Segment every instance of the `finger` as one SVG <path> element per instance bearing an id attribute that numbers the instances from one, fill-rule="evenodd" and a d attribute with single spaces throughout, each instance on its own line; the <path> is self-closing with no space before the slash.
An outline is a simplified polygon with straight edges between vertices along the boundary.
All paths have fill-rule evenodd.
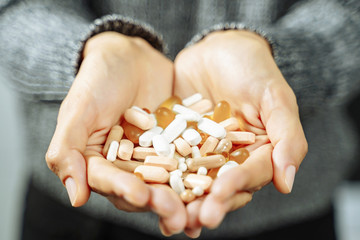
<path id="1" fill-rule="evenodd" d="M 299 117 L 298 110 L 295 97 L 290 90 L 287 92 L 283 92 L 286 90 L 280 90 L 276 92 L 277 95 L 276 100 L 272 100 L 272 104 L 270 100 L 264 106 L 263 120 L 265 124 L 268 135 L 271 142 L 274 147 L 273 155 L 274 177 L 273 181 L 275 186 L 280 192 L 285 193 L 291 192 L 296 172 L 305 156 L 308 148 L 307 143 Z"/>
<path id="2" fill-rule="evenodd" d="M 100 156 L 92 155 L 86 155 L 87 166 L 88 174 L 88 181 L 89 185 L 93 190 L 106 196 L 109 195 L 114 195 L 119 197 L 123 197 L 127 202 L 137 207 L 144 207 L 148 202 L 150 198 L 150 191 L 146 184 L 139 179 L 134 175 L 130 173 L 123 171 L 118 168 L 112 163 Z"/>
<path id="3" fill-rule="evenodd" d="M 227 212 L 235 210 L 244 206 L 252 200 L 252 193 L 244 191 L 246 192 L 241 192 L 237 193 L 230 198 L 223 202 L 218 201 L 211 193 L 206 197 L 201 207 L 199 218 L 201 224 L 211 229 L 215 228 L 219 226 L 223 220 Z"/>
<path id="4" fill-rule="evenodd" d="M 219 202 L 224 202 L 237 193 L 235 192 L 246 191 L 252 191 L 257 190 L 272 181 L 273 175 L 273 171 L 271 158 L 272 146 L 271 144 L 267 144 L 260 147 L 254 151 L 244 163 L 227 171 L 227 172 L 215 180 L 211 188 L 211 195 Z"/>
<path id="5" fill-rule="evenodd" d="M 125 200 L 121 197 L 116 196 L 112 195 L 107 196 L 107 198 L 117 209 L 129 212 L 144 212 L 149 211 L 151 210 L 149 206 L 139 207 L 137 207 L 131 204 Z"/>
<path id="6" fill-rule="evenodd" d="M 187 215 L 187 223 L 184 232 L 188 237 L 192 238 L 196 238 L 200 236 L 201 232 L 202 225 L 199 220 L 200 209 L 203 202 L 203 198 L 199 198 L 195 200 L 186 205 Z"/>
<path id="7" fill-rule="evenodd" d="M 151 198 L 150 205 L 153 211 L 159 215 L 160 219 L 159 226 L 165 232 L 166 236 L 179 233 L 184 230 L 186 222 L 186 212 L 185 207 L 179 196 L 168 186 L 164 185 L 157 184 L 151 186 Z"/>
<path id="8" fill-rule="evenodd" d="M 250 154 L 258 148 L 263 145 L 270 143 L 270 141 L 267 135 L 257 135 L 255 138 L 255 143 L 248 145 L 243 148 L 247 149 L 250 153 Z"/>

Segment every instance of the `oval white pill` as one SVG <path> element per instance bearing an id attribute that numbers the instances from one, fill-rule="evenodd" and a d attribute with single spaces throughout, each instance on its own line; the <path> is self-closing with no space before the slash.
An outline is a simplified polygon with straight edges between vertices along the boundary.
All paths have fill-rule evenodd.
<path id="1" fill-rule="evenodd" d="M 174 140 L 186 129 L 187 125 L 187 123 L 185 119 L 179 118 L 175 118 L 165 129 L 161 134 L 167 141 L 169 143 L 170 143 Z"/>
<path id="2" fill-rule="evenodd" d="M 106 159 L 112 162 L 116 160 L 116 158 L 119 146 L 119 142 L 117 141 L 112 141 L 109 148 Z"/>
<path id="3" fill-rule="evenodd" d="M 221 139 L 225 137 L 226 135 L 226 131 L 224 127 L 214 121 L 211 120 L 207 118 L 201 118 L 198 123 L 198 128 L 202 131 L 216 138 Z"/>
<path id="4" fill-rule="evenodd" d="M 220 168 L 217 174 L 217 177 L 219 177 L 224 173 L 229 170 L 237 166 L 239 166 L 239 164 L 237 162 L 233 161 L 229 161 L 222 166 Z"/>
<path id="5" fill-rule="evenodd" d="M 168 156 L 171 152 L 170 145 L 163 135 L 157 135 L 152 138 L 153 146 L 157 154 L 161 156 Z"/>
<path id="6" fill-rule="evenodd" d="M 193 192 L 195 196 L 199 197 L 203 195 L 204 194 L 204 190 L 203 188 L 199 186 L 195 186 L 192 190 L 192 192 Z"/>
<path id="7" fill-rule="evenodd" d="M 178 168 L 180 170 L 183 172 L 187 171 L 188 168 L 186 163 L 179 163 Z"/>
<path id="8" fill-rule="evenodd" d="M 176 174 L 171 174 L 170 177 L 169 183 L 171 187 L 176 193 L 181 194 L 184 190 L 185 192 L 185 188 L 182 180 L 180 176 Z"/>
<path id="9" fill-rule="evenodd" d="M 175 113 L 179 114 L 183 114 L 187 116 L 193 116 L 191 117 L 195 119 L 192 121 L 197 121 L 201 119 L 201 115 L 195 111 L 190 109 L 191 108 L 188 108 L 178 104 L 175 104 L 172 109 Z"/>
<path id="10" fill-rule="evenodd" d="M 183 173 L 181 170 L 177 169 L 175 170 L 170 172 L 170 175 L 175 174 L 179 175 L 181 177 Z"/>
<path id="11" fill-rule="evenodd" d="M 208 172 L 206 168 L 204 167 L 199 167 L 197 173 L 197 174 L 202 175 L 207 175 L 207 171 Z"/>
<path id="12" fill-rule="evenodd" d="M 194 129 L 188 128 L 190 129 L 186 129 L 182 134 L 183 139 L 187 142 L 192 146 L 198 145 L 201 141 L 202 139 L 200 134 Z"/>
<path id="13" fill-rule="evenodd" d="M 201 157 L 201 153 L 199 147 L 197 146 L 193 146 L 192 149 L 192 158 L 197 158 Z"/>
<path id="14" fill-rule="evenodd" d="M 200 93 L 196 93 L 182 100 L 182 104 L 187 107 L 199 101 L 203 98 L 201 94 Z"/>
<path id="15" fill-rule="evenodd" d="M 151 129 L 144 132 L 139 138 L 139 145 L 142 147 L 150 147 L 152 145 L 152 141 L 153 137 L 160 134 L 163 130 L 161 127 L 157 126 L 155 126 L 155 127 Z"/>

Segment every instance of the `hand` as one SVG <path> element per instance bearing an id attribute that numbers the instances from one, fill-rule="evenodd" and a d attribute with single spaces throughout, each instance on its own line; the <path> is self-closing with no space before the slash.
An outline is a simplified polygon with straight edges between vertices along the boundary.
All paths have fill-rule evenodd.
<path id="1" fill-rule="evenodd" d="M 56 129 L 46 156 L 48 166 L 60 179 L 66 187 L 73 206 L 77 207 L 86 203 L 90 195 L 90 189 L 107 197 L 117 208 L 128 211 L 142 211 L 151 209 L 159 214 L 161 223 L 169 232 L 178 232 L 184 228 L 186 215 L 185 209 L 180 199 L 167 189 L 147 185 L 132 174 L 120 170 L 102 156 L 101 152 L 110 128 L 120 122 L 120 118 L 126 109 L 134 105 L 154 110 L 156 106 L 171 95 L 173 82 L 173 63 L 140 38 L 129 37 L 113 32 L 106 32 L 89 39 L 85 46 L 81 67 L 67 96 L 60 107 Z"/>
<path id="2" fill-rule="evenodd" d="M 227 211 L 243 205 L 251 199 L 251 193 L 272 180 L 277 189 L 283 193 L 289 193 L 292 188 L 295 174 L 307 152 L 307 144 L 299 118 L 296 97 L 279 70 L 272 56 L 270 47 L 266 41 L 256 34 L 246 31 L 231 30 L 212 33 L 198 43 L 182 51 L 175 59 L 175 94 L 183 98 L 199 91 L 204 97 L 216 102 L 222 100 L 228 101 L 233 108 L 233 113 L 242 118 L 244 123 L 244 129 L 259 134 L 267 134 L 272 145 L 265 145 L 259 148 L 257 153 L 250 157 L 247 164 L 233 169 L 227 174 L 215 180 L 210 193 L 205 199 L 202 205 L 197 201 L 187 206 L 189 219 L 187 233 L 194 233 L 199 234 L 199 228 L 203 225 L 209 227 L 215 227 L 219 224 Z M 261 170 L 266 174 L 258 174 L 255 180 L 251 169 L 248 165 Z M 236 180 L 239 172 L 244 174 L 241 181 Z M 189 224 L 191 218 L 196 220 L 193 225 Z M 194 211 L 196 203 L 198 211 Z M 208 208 L 214 211 L 207 212 Z M 259 186 L 254 186 L 255 182 Z"/>

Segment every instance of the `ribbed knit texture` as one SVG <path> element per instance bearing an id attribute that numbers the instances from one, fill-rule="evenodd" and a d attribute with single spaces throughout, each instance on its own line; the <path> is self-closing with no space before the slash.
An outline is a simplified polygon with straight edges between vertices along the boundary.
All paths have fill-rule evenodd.
<path id="1" fill-rule="evenodd" d="M 44 156 L 54 130 L 59 103 L 66 94 L 74 78 L 74 69 L 81 58 L 81 50 L 86 37 L 106 29 L 110 30 L 121 31 L 111 19 L 119 18 L 122 25 L 124 19 L 134 25 L 130 29 L 144 29 L 130 34 L 142 36 L 159 50 L 163 50 L 161 34 L 168 45 L 168 56 L 173 59 L 180 50 L 192 39 L 191 45 L 203 37 L 216 26 L 221 29 L 229 23 L 255 31 L 271 40 L 276 62 L 297 96 L 302 122 L 309 145 L 309 152 L 296 177 L 293 192 L 288 195 L 279 194 L 271 184 L 255 194 L 253 200 L 245 207 L 227 215 L 223 223 L 218 229 L 211 231 L 205 230 L 201 237 L 241 236 L 262 231 L 321 214 L 330 204 L 333 191 L 337 184 L 346 177 L 353 163 L 358 160 L 354 158 L 358 140 L 352 125 L 345 112 L 345 106 L 352 96 L 359 93 L 360 79 L 360 32 L 359 1 L 334 0 L 290 1 L 270 0 L 219 1 L 211 0 L 183 0 L 73 1 L 51 1 L 29 0 L 16 2 L 9 7 L 1 10 L 0 23 L 0 62 L 9 73 L 9 80 L 23 95 L 24 116 L 27 120 L 28 161 L 31 161 L 34 180 L 37 185 L 64 204 L 69 204 L 67 194 L 60 181 L 46 166 Z M 105 198 L 93 193 L 90 201 L 80 210 L 92 215 L 134 227 L 151 234 L 159 234 L 155 215 L 151 213 L 126 213 L 116 210 Z M 110 14 L 114 17 L 106 17 L 93 22 L 97 19 Z M 107 25 L 110 19 L 113 24 Z"/>

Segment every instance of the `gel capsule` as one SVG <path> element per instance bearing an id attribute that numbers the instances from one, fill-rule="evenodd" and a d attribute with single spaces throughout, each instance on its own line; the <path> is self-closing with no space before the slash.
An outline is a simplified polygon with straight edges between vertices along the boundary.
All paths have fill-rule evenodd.
<path id="1" fill-rule="evenodd" d="M 159 108 L 164 107 L 169 109 L 172 110 L 173 106 L 176 104 L 181 104 L 182 102 L 182 101 L 179 97 L 175 96 L 171 96 L 171 97 L 164 101 L 164 102 L 160 104 Z"/>
<path id="2" fill-rule="evenodd" d="M 217 146 L 214 151 L 216 153 L 228 152 L 230 151 L 232 147 L 232 143 L 229 139 L 225 138 L 221 140 Z"/>
<path id="3" fill-rule="evenodd" d="M 138 144 L 139 142 L 139 138 L 144 132 L 145 131 L 131 124 L 126 121 L 125 120 L 122 124 L 123 130 L 124 128 L 124 133 L 127 138 L 128 139 L 134 143 L 134 144 Z"/>
<path id="4" fill-rule="evenodd" d="M 169 109 L 165 107 L 159 107 L 154 113 L 157 121 L 157 125 L 162 128 L 164 129 L 165 128 L 175 119 L 175 113 Z"/>
<path id="5" fill-rule="evenodd" d="M 221 101 L 217 103 L 214 109 L 213 120 L 218 123 L 219 123 L 231 117 L 231 109 L 230 104 L 226 101 Z"/>
<path id="6" fill-rule="evenodd" d="M 237 162 L 239 164 L 243 163 L 249 156 L 250 155 L 248 150 L 244 148 L 240 148 L 234 151 L 230 154 L 230 160 L 233 161 Z"/>

